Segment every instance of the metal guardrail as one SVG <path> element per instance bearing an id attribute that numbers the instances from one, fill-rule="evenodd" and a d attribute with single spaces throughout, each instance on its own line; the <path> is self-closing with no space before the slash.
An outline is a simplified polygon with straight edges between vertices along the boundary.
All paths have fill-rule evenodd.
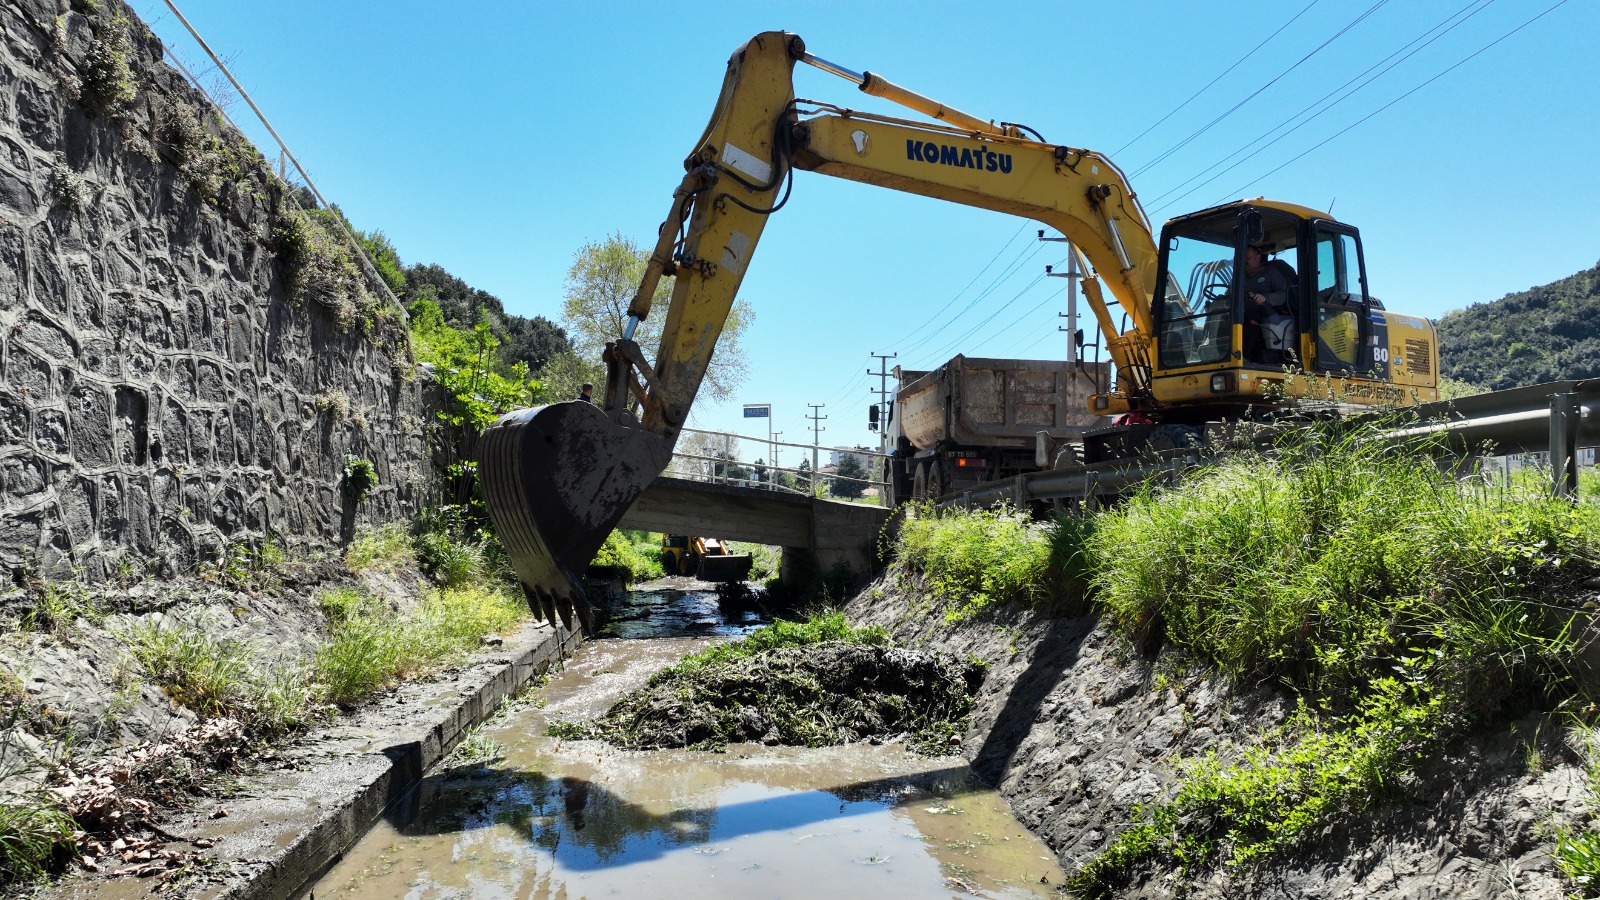
<path id="1" fill-rule="evenodd" d="M 1600 380 L 1556 382 L 1419 405 L 1398 411 L 1367 414 L 1353 420 L 1381 424 L 1399 414 L 1414 423 L 1380 432 L 1384 437 L 1395 440 L 1441 436 L 1451 448 L 1464 455 L 1497 455 L 1548 451 L 1551 460 L 1552 490 L 1556 496 L 1573 497 L 1577 491 L 1577 450 L 1600 445 Z M 945 495 L 935 503 L 939 509 L 968 508 L 1007 503 L 1019 508 L 1034 500 L 1081 499 L 1112 493 L 1154 477 L 1171 474 L 1199 463 L 1204 456 L 1191 451 L 1168 451 L 1151 458 L 1103 463 L 1078 469 L 1039 471 Z"/>
<path id="2" fill-rule="evenodd" d="M 1425 404 L 1401 411 L 1417 423 L 1386 432 L 1394 438 L 1437 436 L 1444 438 L 1451 448 L 1465 455 L 1496 455 L 1537 452 L 1549 452 L 1554 493 L 1559 496 L 1574 496 L 1577 489 L 1577 450 L 1583 447 L 1600 446 L 1600 381 L 1562 381 Z"/>

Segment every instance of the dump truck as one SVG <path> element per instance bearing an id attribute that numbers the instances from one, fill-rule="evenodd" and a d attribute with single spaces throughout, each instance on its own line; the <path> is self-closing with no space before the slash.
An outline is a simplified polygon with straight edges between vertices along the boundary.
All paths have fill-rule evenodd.
<path id="1" fill-rule="evenodd" d="M 974 485 L 1051 467 L 1063 449 L 1080 445 L 1084 431 L 1103 423 L 1088 410 L 1088 398 L 1102 387 L 1109 373 L 1105 363 L 982 358 L 959 355 L 931 371 L 892 370 L 898 385 L 892 405 L 882 412 L 886 476 L 894 506 L 911 499 L 930 499 Z"/>

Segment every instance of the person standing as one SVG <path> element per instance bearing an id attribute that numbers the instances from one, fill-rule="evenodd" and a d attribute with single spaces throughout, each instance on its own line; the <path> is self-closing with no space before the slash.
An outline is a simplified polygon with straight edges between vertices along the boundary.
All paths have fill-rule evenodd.
<path id="1" fill-rule="evenodd" d="M 595 402 L 593 398 L 593 384 L 586 382 L 581 385 L 579 394 L 576 399 L 593 404 Z"/>

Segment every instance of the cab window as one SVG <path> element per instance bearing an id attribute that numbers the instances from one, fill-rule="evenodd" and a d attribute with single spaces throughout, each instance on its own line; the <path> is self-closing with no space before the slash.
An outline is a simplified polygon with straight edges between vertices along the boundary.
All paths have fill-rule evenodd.
<path id="1" fill-rule="evenodd" d="M 1319 228 L 1316 235 L 1317 366 L 1324 371 L 1353 371 L 1359 367 L 1363 325 L 1366 314 L 1365 282 L 1357 237 L 1353 234 Z"/>
<path id="2" fill-rule="evenodd" d="M 1159 364 L 1163 369 L 1219 362 L 1228 358 L 1232 350 L 1233 324 L 1233 268 L 1235 252 L 1231 242 L 1214 233 L 1208 234 L 1197 230 L 1189 235 L 1181 232 L 1168 236 L 1166 279 L 1158 312 Z"/>

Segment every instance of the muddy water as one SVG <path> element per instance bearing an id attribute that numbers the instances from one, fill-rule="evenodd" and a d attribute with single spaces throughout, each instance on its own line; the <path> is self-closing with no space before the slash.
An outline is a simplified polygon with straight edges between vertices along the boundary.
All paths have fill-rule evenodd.
<path id="1" fill-rule="evenodd" d="M 816 749 L 731 745 L 726 752 L 621 751 L 593 741 L 563 741 L 543 736 L 548 721 L 596 718 L 624 692 L 683 654 L 757 627 L 754 614 L 723 615 L 709 591 L 637 591 L 613 616 L 608 635 L 585 645 L 524 707 L 502 713 L 483 732 L 503 746 L 503 758 L 486 764 L 457 764 L 436 772 L 313 888 L 314 897 L 502 898 L 842 898 L 1055 897 L 1062 875 L 1048 850 L 1017 823 L 996 795 L 976 784 L 961 757 L 922 758 L 897 745 L 862 745 Z"/>

